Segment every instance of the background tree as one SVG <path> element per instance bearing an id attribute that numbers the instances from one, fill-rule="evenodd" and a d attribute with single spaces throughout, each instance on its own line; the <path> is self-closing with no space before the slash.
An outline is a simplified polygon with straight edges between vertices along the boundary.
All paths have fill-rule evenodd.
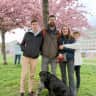
<path id="1" fill-rule="evenodd" d="M 49 13 L 51 14 L 55 14 L 57 18 L 57 26 L 60 28 L 61 25 L 64 24 L 68 24 L 71 28 L 75 28 L 76 27 L 78 29 L 82 29 L 83 27 L 88 28 L 91 26 L 88 24 L 88 21 L 85 15 L 88 14 L 87 11 L 82 10 L 86 7 L 81 4 L 77 2 L 79 1 L 77 0 L 49 0 Z"/>
<path id="2" fill-rule="evenodd" d="M 47 22 L 49 13 L 49 4 L 48 0 L 43 0 L 42 2 L 43 14 L 43 21 L 45 26 L 47 26 Z"/>
<path id="3" fill-rule="evenodd" d="M 88 28 L 89 28 L 89 25 L 86 16 L 85 18 L 85 14 L 87 14 L 87 12 L 83 11 L 84 6 L 80 5 L 77 0 L 0 0 L 0 31 L 2 38 L 2 46 L 3 60 L 5 65 L 7 62 L 6 58 L 5 45 L 5 34 L 7 31 L 20 26 L 20 24 L 25 25 L 25 27 L 28 23 L 29 21 L 29 26 L 32 18 L 37 18 L 40 23 L 40 25 L 43 25 L 43 21 L 44 21 L 44 25 L 48 24 L 47 23 L 48 14 L 52 14 L 56 15 L 57 19 L 57 27 L 60 28 L 62 24 L 67 24 L 74 29 L 75 28 L 82 29 L 83 27 Z M 43 9 L 43 13 L 42 11 Z"/>
<path id="4" fill-rule="evenodd" d="M 3 63 L 6 64 L 7 64 L 6 56 L 6 52 L 5 41 L 5 33 L 9 30 L 14 26 L 15 27 L 14 21 L 13 23 L 10 19 L 11 18 L 5 17 L 4 18 L 0 18 L 0 30 L 2 41 L 2 46 L 1 50 L 3 57 Z"/>
<path id="5" fill-rule="evenodd" d="M 26 25 L 28 23 L 25 21 L 31 21 L 32 18 L 37 18 L 38 15 L 38 20 L 42 20 L 39 18 L 41 18 L 41 14 L 42 12 L 41 7 L 38 6 L 41 4 L 40 0 L 36 2 L 35 0 L 27 0 L 29 1 L 25 0 L 2 0 L 4 1 L 0 0 L 0 30 L 2 41 L 2 47 L 3 63 L 6 64 L 7 64 L 6 55 L 5 40 L 5 33 L 10 30 L 14 28 L 19 27 L 22 23 L 22 25 Z"/>

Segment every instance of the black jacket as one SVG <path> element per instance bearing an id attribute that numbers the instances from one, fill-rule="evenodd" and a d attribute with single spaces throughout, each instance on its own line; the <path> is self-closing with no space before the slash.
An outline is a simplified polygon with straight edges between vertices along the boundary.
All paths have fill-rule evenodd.
<path id="1" fill-rule="evenodd" d="M 74 51 L 76 50 L 72 49 L 63 47 L 65 48 L 63 50 L 59 50 L 59 53 L 63 53 L 62 54 L 66 53 L 67 55 L 67 60 L 74 59 Z M 59 45 L 66 44 L 71 44 L 75 42 L 75 39 L 71 37 L 69 38 L 62 36 L 61 37 L 58 42 Z"/>
<path id="2" fill-rule="evenodd" d="M 42 38 L 43 40 L 41 32 L 39 33 L 35 36 L 34 33 L 30 32 L 27 32 L 25 35 L 21 44 L 21 50 L 23 51 L 23 55 L 27 57 L 36 58 L 39 56 L 40 51 L 42 44 Z"/>

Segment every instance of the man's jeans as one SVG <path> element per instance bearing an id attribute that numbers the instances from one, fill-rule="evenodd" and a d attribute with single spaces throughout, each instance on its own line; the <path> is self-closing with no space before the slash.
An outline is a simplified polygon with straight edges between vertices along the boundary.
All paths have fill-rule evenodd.
<path id="1" fill-rule="evenodd" d="M 51 70 L 52 74 L 56 75 L 56 66 L 57 68 L 56 58 L 51 58 L 44 56 L 42 56 L 42 60 L 41 71 L 49 71 L 49 63 L 51 67 Z M 38 88 L 42 90 L 44 87 L 44 85 L 40 80 L 40 88 Z"/>

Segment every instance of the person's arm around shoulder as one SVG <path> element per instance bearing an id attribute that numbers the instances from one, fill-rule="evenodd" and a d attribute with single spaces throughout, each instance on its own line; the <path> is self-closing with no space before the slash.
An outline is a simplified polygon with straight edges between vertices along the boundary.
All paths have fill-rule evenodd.
<path id="1" fill-rule="evenodd" d="M 59 50 L 63 50 L 64 48 L 64 46 L 62 42 L 63 42 L 61 35 L 58 39 L 58 48 Z"/>

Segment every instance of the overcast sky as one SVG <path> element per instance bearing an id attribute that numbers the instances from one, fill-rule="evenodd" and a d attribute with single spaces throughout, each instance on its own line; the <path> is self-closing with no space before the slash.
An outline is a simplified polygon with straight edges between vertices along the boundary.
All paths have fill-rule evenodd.
<path id="1" fill-rule="evenodd" d="M 81 2 L 86 6 L 86 10 L 90 13 L 92 14 L 90 15 L 86 16 L 88 17 L 88 21 L 94 26 L 96 26 L 96 0 L 78 0 Z"/>

